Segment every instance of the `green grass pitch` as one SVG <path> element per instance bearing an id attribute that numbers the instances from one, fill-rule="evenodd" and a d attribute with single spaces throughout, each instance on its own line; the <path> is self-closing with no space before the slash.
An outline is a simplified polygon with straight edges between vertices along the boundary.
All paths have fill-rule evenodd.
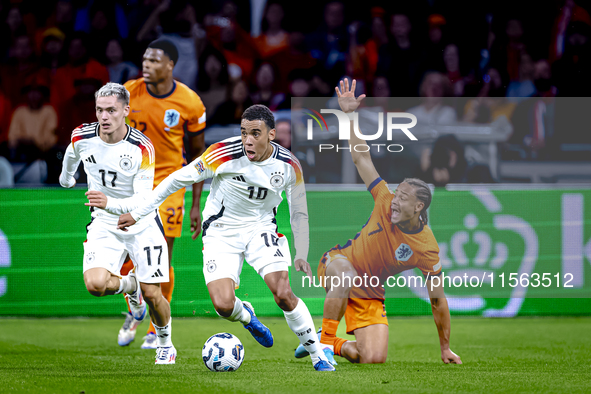
<path id="1" fill-rule="evenodd" d="M 314 372 L 309 358 L 296 360 L 292 355 L 298 341 L 282 318 L 260 318 L 274 333 L 275 343 L 269 350 L 260 346 L 241 325 L 214 318 L 173 318 L 173 340 L 178 352 L 177 365 L 154 366 L 154 350 L 140 350 L 141 339 L 147 328 L 145 321 L 138 329 L 136 341 L 124 348 L 117 346 L 116 337 L 123 317 L 82 319 L 0 319 L 0 392 L 67 393 L 196 393 L 304 393 L 469 392 L 482 393 L 505 392 L 589 392 L 591 388 L 591 318 L 526 318 L 506 319 L 452 318 L 452 349 L 462 357 L 464 365 L 445 365 L 441 362 L 435 325 L 431 318 L 391 318 L 388 362 L 383 365 L 354 365 L 339 357 L 337 371 L 333 373 Z M 215 373 L 207 370 L 201 358 L 201 349 L 208 336 L 220 332 L 229 332 L 238 336 L 245 346 L 245 361 L 237 372 Z"/>

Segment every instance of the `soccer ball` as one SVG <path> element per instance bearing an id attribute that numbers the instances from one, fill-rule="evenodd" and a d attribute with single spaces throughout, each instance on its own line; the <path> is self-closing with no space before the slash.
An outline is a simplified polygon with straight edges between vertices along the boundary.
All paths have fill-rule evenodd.
<path id="1" fill-rule="evenodd" d="M 202 354 L 203 360 L 207 368 L 212 371 L 219 372 L 234 371 L 238 369 L 242 363 L 244 358 L 244 349 L 240 339 L 229 333 L 219 333 L 210 337 L 205 343 L 202 350 Z"/>

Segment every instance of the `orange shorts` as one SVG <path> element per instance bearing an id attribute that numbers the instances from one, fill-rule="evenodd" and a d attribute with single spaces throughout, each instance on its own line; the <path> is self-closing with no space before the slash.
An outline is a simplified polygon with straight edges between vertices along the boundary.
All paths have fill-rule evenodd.
<path id="1" fill-rule="evenodd" d="M 185 188 L 182 188 L 168 197 L 161 205 L 159 208 L 159 213 L 164 229 L 165 237 L 179 238 L 181 235 L 184 212 L 184 202 Z"/>
<path id="2" fill-rule="evenodd" d="M 385 307 L 383 299 L 371 298 L 349 298 L 345 313 L 345 317 L 347 334 L 352 335 L 356 329 L 376 324 L 383 324 L 388 325 Z M 317 274 L 321 284 L 324 280 L 327 263 L 330 264 L 330 261 L 337 259 L 343 259 L 350 260 L 340 250 L 333 250 L 324 254 L 319 264 Z"/>

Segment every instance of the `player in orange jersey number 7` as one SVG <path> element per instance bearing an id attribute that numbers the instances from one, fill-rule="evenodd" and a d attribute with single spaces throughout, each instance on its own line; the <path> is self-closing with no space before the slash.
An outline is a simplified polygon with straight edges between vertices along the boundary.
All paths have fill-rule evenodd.
<path id="1" fill-rule="evenodd" d="M 437 328 L 443 362 L 461 364 L 461 358 L 450 349 L 450 317 L 448 305 L 442 287 L 431 287 L 431 277 L 440 275 L 439 247 L 431 230 L 427 224 L 427 209 L 431 202 L 431 191 L 426 183 L 418 179 L 405 179 L 392 195 L 385 181 L 381 179 L 372 162 L 367 144 L 356 135 L 351 121 L 350 153 L 360 175 L 375 201 L 373 211 L 367 223 L 357 235 L 343 246 L 338 245 L 323 255 L 318 268 L 318 275 L 322 283 L 326 279 L 326 295 L 321 333 L 321 345 L 329 355 L 331 351 L 355 363 L 384 363 L 387 357 L 389 330 L 384 304 L 385 292 L 382 286 L 364 288 L 351 286 L 354 277 L 367 275 L 378 277 L 382 285 L 388 277 L 413 268 L 419 268 L 426 277 L 432 311 Z M 354 94 L 356 82 L 349 89 L 349 81 L 345 80 L 336 88 L 339 104 L 343 112 L 353 114 L 365 95 L 355 98 Z M 344 315 L 348 334 L 355 334 L 356 342 L 336 337 L 337 326 Z M 339 285 L 332 286 L 331 277 L 351 277 L 351 282 L 342 279 Z M 296 349 L 296 357 L 304 356 L 303 348 Z"/>

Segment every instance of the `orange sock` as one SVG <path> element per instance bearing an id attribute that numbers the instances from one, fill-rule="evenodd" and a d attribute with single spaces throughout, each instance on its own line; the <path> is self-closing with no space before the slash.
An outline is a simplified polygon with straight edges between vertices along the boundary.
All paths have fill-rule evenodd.
<path id="1" fill-rule="evenodd" d="M 134 268 L 133 261 L 132 263 L 131 259 L 128 259 L 123 265 L 121 269 L 120 274 L 121 276 L 125 276 Z M 123 295 L 125 300 L 127 304 L 128 310 L 129 311 L 130 311 L 129 304 L 124 294 Z"/>
<path id="2" fill-rule="evenodd" d="M 340 321 L 324 318 L 322 324 L 321 341 L 320 339 L 321 344 L 330 345 L 334 345 L 334 341 L 336 337 L 336 332 Z"/>
<path id="3" fill-rule="evenodd" d="M 134 266 L 132 261 L 129 258 L 123 265 L 120 272 L 121 276 L 125 276 L 132 270 Z"/>
<path id="4" fill-rule="evenodd" d="M 169 272 L 169 282 L 167 283 L 162 283 L 161 286 L 163 296 L 169 301 L 169 304 L 171 302 L 173 290 L 174 290 L 174 268 L 170 265 Z M 155 333 L 155 329 L 152 322 L 150 320 L 150 326 L 148 330 L 148 333 Z"/>
<path id="5" fill-rule="evenodd" d="M 163 296 L 169 301 L 169 304 L 171 301 L 174 288 L 174 269 L 171 265 L 169 271 L 169 282 L 167 283 L 162 283 L 161 286 Z"/>
<path id="6" fill-rule="evenodd" d="M 348 340 L 342 338 L 336 337 L 335 336 L 334 343 L 334 354 L 340 356 L 341 356 L 341 349 L 344 343 L 348 341 Z"/>

